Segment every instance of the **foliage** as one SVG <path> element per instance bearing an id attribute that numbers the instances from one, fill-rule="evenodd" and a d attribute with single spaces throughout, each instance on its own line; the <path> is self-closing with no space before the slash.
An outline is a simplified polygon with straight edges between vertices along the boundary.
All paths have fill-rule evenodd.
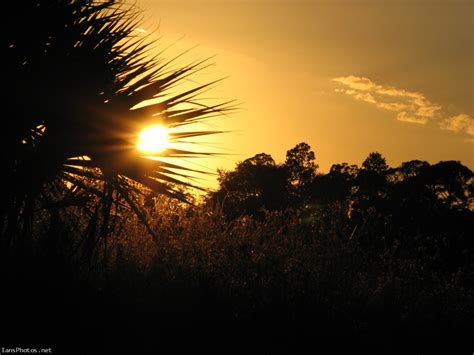
<path id="1" fill-rule="evenodd" d="M 328 174 L 321 174 L 316 176 L 311 185 L 310 192 L 312 196 L 313 196 L 325 204 L 337 201 L 346 201 L 351 194 L 355 179 L 359 173 L 359 168 L 355 165 L 350 165 L 346 162 L 341 164 L 333 164 Z"/>
<path id="2" fill-rule="evenodd" d="M 237 164 L 235 171 L 230 172 L 220 171 L 218 180 L 221 186 L 220 190 L 212 195 L 212 199 L 217 203 L 222 205 L 222 209 L 229 218 L 235 218 L 244 214 L 257 215 L 261 213 L 262 209 L 273 210 L 284 208 L 287 202 L 287 173 L 284 168 L 275 164 L 275 162 L 271 156 L 262 153 Z"/>
<path id="3" fill-rule="evenodd" d="M 219 178 L 220 190 L 210 194 L 210 200 L 215 204 L 220 205 L 227 217 L 234 218 L 244 215 L 250 215 L 254 216 L 263 215 L 263 210 L 271 211 L 284 209 L 290 206 L 296 206 L 308 200 L 308 190 L 316 174 L 315 154 L 307 143 L 300 143 L 287 152 L 287 157 L 284 164 L 276 164 L 270 155 L 262 153 L 238 163 L 234 171 L 219 171 Z"/>
<path id="4" fill-rule="evenodd" d="M 406 224 L 410 219 L 421 225 L 428 224 L 428 219 L 434 217 L 433 213 L 444 214 L 469 214 L 473 205 L 474 175 L 470 169 L 455 161 L 440 162 L 432 165 L 426 162 L 416 160 L 402 163 L 400 167 L 390 168 L 381 154 L 377 152 L 370 153 L 361 168 L 347 163 L 334 164 L 327 174 L 316 174 L 315 156 L 307 143 L 301 143 L 287 152 L 287 158 L 284 164 L 276 164 L 271 156 L 263 153 L 239 163 L 234 171 L 221 171 L 219 179 L 220 186 L 218 190 L 210 195 L 210 201 L 220 204 L 225 214 L 231 219 L 243 215 L 256 215 L 264 209 L 270 211 L 290 208 L 305 208 L 309 205 L 325 205 L 337 201 L 346 203 L 349 212 L 358 225 L 365 223 L 374 209 L 391 218 L 400 212 L 413 214 L 413 217 L 397 221 Z"/>
<path id="5" fill-rule="evenodd" d="M 2 250 L 10 249 L 30 234 L 36 212 L 49 208 L 51 225 L 55 211 L 62 206 L 74 204 L 86 210 L 84 215 L 90 216 L 86 230 L 92 231 L 99 230 L 101 235 L 107 234 L 114 209 L 127 205 L 145 220 L 137 199 L 144 187 L 183 200 L 187 197 L 173 186 L 192 186 L 187 179 L 191 169 L 160 159 L 151 160 L 144 157 L 135 149 L 135 139 L 144 126 L 158 123 L 167 127 L 183 127 L 229 110 L 227 103 L 209 106 L 199 101 L 198 94 L 214 83 L 198 85 L 190 89 L 180 89 L 179 84 L 198 71 L 208 67 L 207 60 L 196 61 L 179 68 L 173 68 L 173 59 L 167 60 L 151 54 L 155 44 L 151 37 L 138 35 L 135 30 L 140 23 L 140 10 L 117 0 L 96 1 L 92 0 L 27 0 L 7 2 L 4 7 L 5 17 L 2 43 L 7 89 L 4 95 L 5 121 L 0 141 L 3 182 L 1 189 Z M 159 154 L 159 158 L 204 156 L 213 153 L 190 151 L 170 148 Z M 173 141 L 180 141 L 217 132 L 211 131 L 187 131 L 170 134 Z M 12 31 L 21 25 L 21 31 Z"/>
<path id="6" fill-rule="evenodd" d="M 367 171 L 379 174 L 381 174 L 387 170 L 388 166 L 385 159 L 380 153 L 376 152 L 373 152 L 369 154 L 369 155 L 364 161 L 362 164 L 362 169 L 366 170 Z"/>
<path id="7" fill-rule="evenodd" d="M 74 323 L 80 334 L 97 324 L 103 349 L 113 349 L 118 353 L 152 353 L 168 345 L 171 350 L 193 347 L 211 334 L 217 337 L 214 350 L 222 351 L 222 343 L 236 342 L 236 352 L 256 353 L 281 351 L 294 353 L 297 346 L 311 346 L 314 342 L 335 347 L 365 348 L 369 343 L 378 351 L 409 341 L 420 349 L 436 348 L 442 340 L 451 347 L 465 347 L 473 326 L 474 247 L 467 233 L 473 226 L 472 212 L 445 195 L 451 190 L 465 189 L 463 200 L 468 199 L 472 173 L 459 163 L 437 164 L 415 161 L 384 171 L 384 185 L 374 186 L 372 190 L 359 190 L 359 168 L 345 164 L 335 164 L 329 173 L 317 175 L 311 186 L 327 185 L 310 192 L 321 203 L 317 210 L 308 205 L 270 211 L 261 208 L 257 216 L 246 214 L 230 219 L 225 209 L 213 209 L 208 205 L 185 206 L 174 199 L 147 197 L 140 201 L 144 206 L 156 239 L 150 239 L 138 216 L 125 208 L 111 232 L 116 238 L 76 238 L 73 224 L 58 221 L 56 234 L 69 235 L 73 245 L 55 243 L 56 263 L 44 273 L 25 262 L 20 263 L 22 268 L 30 266 L 26 275 L 53 280 L 52 285 L 64 284 L 63 270 L 71 269 L 76 278 L 88 281 L 89 287 L 77 296 L 77 281 L 69 281 L 71 289 L 58 306 L 54 297 L 27 299 L 31 308 L 81 310 L 65 324 Z M 246 188 L 257 173 L 267 174 L 278 166 L 268 155 L 261 154 L 239 164 L 239 174 L 248 173 L 241 188 Z M 86 264 L 66 252 L 72 247 L 79 249 L 78 255 L 93 251 Z M 66 210 L 79 218 L 88 218 L 73 206 L 59 212 L 59 219 Z M 10 268 L 11 280 L 24 280 L 18 269 Z M 12 297 L 26 288 L 13 282 Z M 44 339 L 52 339 L 56 336 L 49 329 L 41 334 Z M 442 168 L 456 169 L 460 174 L 446 174 Z M 7 320 L 19 317 L 15 311 Z M 336 346 L 333 339 L 345 340 Z M 94 250 L 85 246 L 95 242 Z M 345 193 L 337 194 L 342 185 Z M 184 336 L 189 342 L 179 342 Z"/>
<path id="8" fill-rule="evenodd" d="M 309 185 L 312 183 L 316 175 L 317 164 L 315 164 L 315 154 L 307 143 L 302 142 L 298 144 L 293 148 L 287 151 L 284 167 L 287 171 L 289 176 L 289 181 L 292 191 L 290 192 L 293 196 L 293 199 L 300 203 L 305 201 L 307 198 Z"/>
<path id="9" fill-rule="evenodd" d="M 466 232 L 474 227 L 473 204 L 474 174 L 470 169 L 455 161 L 440 162 L 434 165 L 418 160 L 402 163 L 400 167 L 390 168 L 381 153 L 371 152 L 360 168 L 346 163 L 333 165 L 327 174 L 315 174 L 314 155 L 307 144 L 302 143 L 288 151 L 286 163 L 278 165 L 267 154 L 260 154 L 237 165 L 235 172 L 220 172 L 220 189 L 210 196 L 210 202 L 219 201 L 221 210 L 230 221 L 243 215 L 261 218 L 268 211 L 283 211 L 291 208 L 301 213 L 306 222 L 320 219 L 320 212 L 335 203 L 343 205 L 352 237 L 357 239 L 367 248 L 376 250 L 383 248 L 397 240 L 416 249 L 422 246 L 431 252 L 440 252 L 439 264 L 454 269 L 470 255 L 474 255 L 474 242 Z"/>
<path id="10" fill-rule="evenodd" d="M 156 230 L 160 237 L 155 244 L 137 231 L 119 246 L 121 253 L 111 260 L 114 287 L 121 287 L 115 293 L 123 303 L 130 297 L 137 301 L 143 311 L 157 306 L 159 314 L 171 312 L 203 326 L 203 320 L 225 324 L 229 322 L 256 322 L 262 319 L 266 320 L 259 334 L 285 334 L 295 327 L 298 340 L 310 344 L 316 335 L 320 342 L 327 336 L 357 340 L 351 345 L 357 347 L 359 339 L 381 345 L 394 339 L 411 337 L 415 341 L 420 334 L 426 337 L 465 337 L 472 324 L 473 315 L 470 305 L 474 296 L 470 283 L 473 275 L 472 253 L 453 268 L 445 263 L 444 254 L 448 245 L 432 244 L 430 234 L 419 235 L 419 243 L 413 244 L 399 238 L 404 231 L 395 225 L 387 225 L 384 231 L 366 228 L 355 233 L 344 203 L 334 203 L 317 212 L 318 218 L 309 223 L 303 222 L 301 214 L 294 210 L 268 212 L 258 218 L 245 216 L 229 221 L 218 212 L 201 207 L 171 207 L 160 203 L 153 212 Z M 364 241 L 374 233 L 386 242 L 369 245 Z"/>

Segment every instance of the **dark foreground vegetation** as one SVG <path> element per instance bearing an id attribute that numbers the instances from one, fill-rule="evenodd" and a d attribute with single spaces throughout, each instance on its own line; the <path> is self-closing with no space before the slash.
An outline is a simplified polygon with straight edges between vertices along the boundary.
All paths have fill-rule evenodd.
<path id="1" fill-rule="evenodd" d="M 52 354 L 263 353 L 335 353 L 339 352 L 396 353 L 472 350 L 474 261 L 473 248 L 473 171 L 456 161 L 433 164 L 414 160 L 391 169 L 379 153 L 371 153 L 361 166 L 335 164 L 327 174 L 318 173 L 315 155 L 304 142 L 288 151 L 286 162 L 278 165 L 268 154 L 259 154 L 238 164 L 233 172 L 219 171 L 219 189 L 194 203 L 181 180 L 189 172 L 186 167 L 143 159 L 130 140 L 143 126 L 157 121 L 167 127 L 186 125 L 226 111 L 225 104 L 210 107 L 196 102 L 196 96 L 206 85 L 176 94 L 168 90 L 203 66 L 203 62 L 172 70 L 169 62 L 157 59 L 145 60 L 149 45 L 135 34 L 137 14 L 118 1 L 27 0 L 6 2 L 2 44 L 5 65 L 4 124 L 1 134 L 0 267 L 0 346 L 4 348 L 52 348 Z M 191 157 L 198 153 L 169 148 L 161 157 Z M 131 111 L 134 104 L 153 97 L 163 101 Z M 187 132 L 171 137 L 178 140 L 215 132 Z"/>
<path id="2" fill-rule="evenodd" d="M 240 163 L 234 172 L 221 172 L 221 188 L 194 206 L 150 193 L 140 202 L 155 235 L 155 240 L 134 212 L 124 208 L 107 237 L 100 238 L 80 228 L 90 225 L 77 207 L 68 207 L 61 211 L 55 223 L 47 210 L 40 214 L 26 246 L 2 261 L 3 321 L 9 323 L 4 338 L 15 344 L 45 344 L 67 353 L 107 352 L 132 354 L 201 351 L 220 353 L 306 353 L 307 349 L 314 352 L 363 350 L 368 353 L 380 353 L 469 349 L 473 327 L 473 243 L 471 234 L 474 219 L 468 203 L 472 198 L 472 172 L 457 162 L 443 162 L 433 165 L 418 161 L 405 163 L 396 169 L 389 168 L 378 153 L 370 155 L 361 168 L 350 166 L 350 173 L 335 164 L 328 174 L 312 174 L 310 186 L 296 184 L 287 173 L 286 193 L 273 191 L 271 197 L 288 198 L 287 205 L 266 209 L 264 192 L 256 187 L 250 195 L 246 185 L 257 185 L 276 169 L 287 171 L 287 165 L 253 158 Z M 231 200 L 237 192 L 252 199 L 251 207 L 259 205 L 259 209 L 249 210 L 246 199 Z M 240 178 L 239 190 L 230 190 L 226 182 Z M 264 176 L 242 175 L 243 166 Z M 225 191 L 229 204 L 217 200 Z M 297 191 L 308 187 L 306 198 Z M 297 175 L 305 170 L 296 164 Z M 368 176 L 378 182 L 365 183 Z"/>

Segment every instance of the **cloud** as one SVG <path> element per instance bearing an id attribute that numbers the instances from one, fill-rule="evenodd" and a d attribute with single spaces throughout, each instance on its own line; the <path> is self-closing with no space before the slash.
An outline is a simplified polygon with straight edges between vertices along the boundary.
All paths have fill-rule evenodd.
<path id="1" fill-rule="evenodd" d="M 444 118 L 442 116 L 442 106 L 434 103 L 427 99 L 422 93 L 410 91 L 389 86 L 380 85 L 365 77 L 359 77 L 352 75 L 331 79 L 345 87 L 335 89 L 336 92 L 346 94 L 357 100 L 363 101 L 372 104 L 381 109 L 396 112 L 396 119 L 402 122 L 421 125 L 425 125 L 432 121 L 437 122 L 441 129 L 452 131 L 457 133 L 462 132 L 474 137 L 474 119 L 470 116 L 466 114 L 460 114 L 455 116 Z"/>
<path id="2" fill-rule="evenodd" d="M 367 91 L 371 90 L 375 87 L 378 86 L 369 79 L 364 77 L 358 77 L 351 75 L 349 75 L 351 76 L 334 78 L 333 80 L 340 83 L 345 85 L 353 89 L 363 91 Z"/>
<path id="3" fill-rule="evenodd" d="M 355 93 L 353 94 L 352 94 L 356 99 L 361 100 L 367 102 L 376 104 L 377 102 L 372 94 L 368 93 Z M 346 92 L 347 94 L 347 91 Z"/>
<path id="4" fill-rule="evenodd" d="M 428 119 L 425 117 L 420 117 L 412 115 L 404 111 L 397 113 L 397 120 L 403 122 L 413 123 L 417 124 L 424 125 L 428 122 Z"/>
<path id="5" fill-rule="evenodd" d="M 397 120 L 404 122 L 420 124 L 424 125 L 431 119 L 439 118 L 441 107 L 429 101 L 423 94 L 387 86 L 380 85 L 367 78 L 350 75 L 350 76 L 334 78 L 333 80 L 347 87 L 347 90 L 335 89 L 339 92 L 343 92 L 348 95 L 353 96 L 355 99 L 374 104 L 379 108 L 397 112 Z"/>
<path id="6" fill-rule="evenodd" d="M 394 111 L 401 112 L 411 109 L 409 108 L 413 107 L 407 104 L 394 102 L 395 103 L 391 103 L 378 102 L 377 101 L 376 106 L 383 109 Z"/>
<path id="7" fill-rule="evenodd" d="M 453 131 L 458 133 L 463 131 L 469 135 L 474 137 L 474 118 L 466 114 L 459 114 L 459 115 L 448 117 L 440 121 L 439 125 L 441 129 Z"/>

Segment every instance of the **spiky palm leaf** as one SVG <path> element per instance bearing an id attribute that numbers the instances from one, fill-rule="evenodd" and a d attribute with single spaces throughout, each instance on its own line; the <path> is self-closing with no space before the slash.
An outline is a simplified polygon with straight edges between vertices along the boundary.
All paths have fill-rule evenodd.
<path id="1" fill-rule="evenodd" d="M 116 0 L 95 1 L 91 0 L 26 0 L 21 2 L 9 2 L 7 12 L 11 15 L 5 23 L 4 33 L 8 33 L 3 44 L 6 54 L 6 81 L 9 86 L 4 103 L 4 127 L 1 131 L 2 166 L 7 182 L 2 188 L 2 221 L 4 225 L 4 235 L 12 235 L 19 215 L 28 215 L 38 197 L 61 186 L 63 199 L 72 197 L 70 190 L 84 197 L 94 197 L 102 209 L 105 230 L 112 204 L 124 200 L 146 222 L 134 193 L 141 191 L 133 186 L 138 183 L 156 192 L 183 200 L 186 196 L 170 186 L 176 185 L 194 186 L 184 179 L 194 170 L 159 159 L 150 160 L 142 156 L 135 148 L 134 140 L 143 127 L 154 122 L 169 127 L 181 127 L 229 110 L 228 103 L 212 106 L 201 105 L 196 99 L 200 92 L 214 83 L 200 85 L 177 94 L 170 91 L 186 78 L 207 66 L 207 61 L 199 61 L 177 69 L 172 68 L 173 60 L 165 61 L 158 57 L 149 57 L 154 45 L 150 38 L 137 36 L 134 31 L 140 22 L 140 12 Z M 160 157 L 193 157 L 212 153 L 167 148 Z M 171 138 L 177 141 L 198 136 L 216 133 L 212 131 L 172 133 Z M 11 31 L 20 25 L 21 31 Z M 76 196 L 72 201 L 82 201 Z M 98 213 L 91 210 L 91 217 Z"/>

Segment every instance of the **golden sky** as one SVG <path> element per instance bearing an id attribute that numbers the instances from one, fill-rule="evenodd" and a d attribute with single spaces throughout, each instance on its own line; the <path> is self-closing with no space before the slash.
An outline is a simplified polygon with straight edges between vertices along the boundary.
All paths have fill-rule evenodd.
<path id="1" fill-rule="evenodd" d="M 138 4 L 145 12 L 145 29 L 149 31 L 157 28 L 163 45 L 175 44 L 165 55 L 199 45 L 183 58 L 183 64 L 191 60 L 216 55 L 212 60 L 216 64 L 196 80 L 204 82 L 223 77 L 229 78 L 204 95 L 218 99 L 237 99 L 243 109 L 230 117 L 214 121 L 211 128 L 237 131 L 219 137 L 212 136 L 213 146 L 230 155 L 210 162 L 201 161 L 211 167 L 233 168 L 236 161 L 264 152 L 271 154 L 277 162 L 282 162 L 288 149 L 303 141 L 312 146 L 321 171 L 328 171 L 332 164 L 344 162 L 360 164 L 371 151 L 380 151 L 392 167 L 415 158 L 435 163 L 441 160 L 459 160 L 472 169 L 474 165 L 474 112 L 473 108 L 474 58 L 474 1 L 428 0 L 371 1 L 357 0 L 255 0 L 251 1 L 227 0 L 139 0 Z"/>

